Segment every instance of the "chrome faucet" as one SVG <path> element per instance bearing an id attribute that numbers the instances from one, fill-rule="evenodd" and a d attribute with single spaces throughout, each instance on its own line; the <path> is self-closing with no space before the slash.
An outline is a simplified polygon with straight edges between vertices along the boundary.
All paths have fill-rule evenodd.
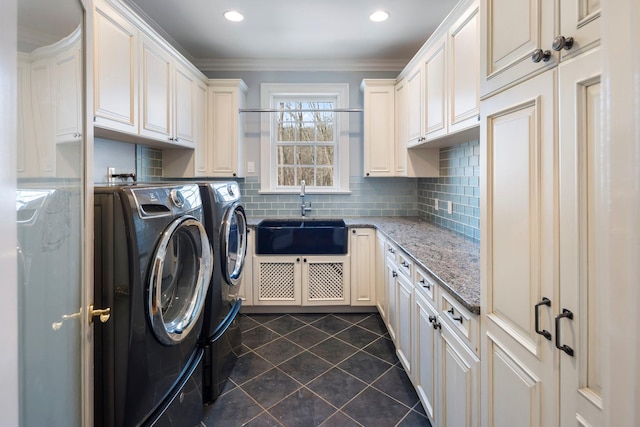
<path id="1" fill-rule="evenodd" d="M 304 217 L 306 212 L 312 210 L 310 206 L 311 206 L 311 202 L 309 202 L 309 206 L 307 207 L 305 203 L 305 182 L 303 179 L 301 182 L 301 187 L 300 196 L 302 201 L 301 204 L 301 216 L 303 216 Z"/>

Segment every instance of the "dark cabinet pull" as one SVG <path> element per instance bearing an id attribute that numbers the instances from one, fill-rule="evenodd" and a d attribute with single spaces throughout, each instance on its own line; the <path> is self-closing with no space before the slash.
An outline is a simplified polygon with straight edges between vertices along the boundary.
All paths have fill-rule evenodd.
<path id="1" fill-rule="evenodd" d="M 425 281 L 425 279 L 421 279 L 419 282 L 422 286 L 428 290 L 432 289 L 431 288 L 431 284 Z"/>
<path id="2" fill-rule="evenodd" d="M 462 325 L 463 321 L 463 317 L 462 316 L 456 317 L 455 316 L 454 308 L 452 306 L 447 312 L 452 315 L 451 316 L 452 320 L 457 321 L 459 321 Z"/>
<path id="3" fill-rule="evenodd" d="M 397 277 L 397 273 L 394 269 L 392 272 L 392 275 L 394 278 Z"/>
<path id="4" fill-rule="evenodd" d="M 539 63 L 540 61 L 547 62 L 550 60 L 551 56 L 551 52 L 548 50 L 536 49 L 532 54 L 531 58 L 534 63 Z"/>
<path id="5" fill-rule="evenodd" d="M 437 317 L 432 315 L 429 315 L 428 318 L 429 322 L 432 323 L 433 328 L 437 330 L 437 329 L 441 329 L 441 325 L 438 321 L 437 323 Z"/>
<path id="6" fill-rule="evenodd" d="M 552 45 L 552 49 L 556 51 L 561 51 L 562 49 L 569 50 L 573 47 L 574 40 L 573 37 L 565 37 L 561 35 L 559 35 L 554 38 Z"/>
<path id="7" fill-rule="evenodd" d="M 563 308 L 562 313 L 556 316 L 555 319 L 556 337 L 555 344 L 556 348 L 563 351 L 570 356 L 574 356 L 574 350 L 570 347 L 566 345 L 560 345 L 560 320 L 563 318 L 567 318 L 571 320 L 573 319 L 573 313 L 569 310 Z"/>
<path id="8" fill-rule="evenodd" d="M 535 304 L 535 332 L 543 336 L 548 340 L 551 340 L 551 336 L 552 337 L 550 332 L 546 330 L 540 330 L 539 327 L 539 307 L 543 305 L 550 307 L 551 306 L 551 302 L 548 298 L 544 297 L 543 297 L 541 302 Z M 557 330 L 557 325 L 556 328 Z"/>

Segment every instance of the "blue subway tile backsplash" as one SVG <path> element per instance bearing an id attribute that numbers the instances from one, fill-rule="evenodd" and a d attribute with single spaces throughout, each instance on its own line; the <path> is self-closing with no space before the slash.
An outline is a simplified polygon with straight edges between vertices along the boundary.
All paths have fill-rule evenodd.
<path id="1" fill-rule="evenodd" d="M 311 218 L 344 218 L 348 217 L 407 216 L 417 217 L 458 232 L 477 241 L 480 241 L 480 210 L 479 141 L 475 140 L 461 144 L 440 149 L 440 178 L 382 178 L 350 176 L 350 194 L 307 194 L 305 202 L 311 202 L 312 211 L 306 214 Z M 300 198 L 298 194 L 260 194 L 260 181 L 258 176 L 250 176 L 243 179 L 235 179 L 240 187 L 246 214 L 251 217 L 300 217 Z M 145 180 L 158 180 L 162 178 L 162 153 L 158 150 L 143 147 L 138 149 L 138 175 Z M 452 201 L 452 214 L 447 213 L 446 201 Z M 439 209 L 435 209 L 435 199 L 439 201 Z"/>

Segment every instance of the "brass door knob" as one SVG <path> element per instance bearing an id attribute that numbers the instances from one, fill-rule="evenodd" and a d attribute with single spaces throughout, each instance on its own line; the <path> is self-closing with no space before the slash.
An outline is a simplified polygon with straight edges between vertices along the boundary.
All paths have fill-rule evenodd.
<path id="1" fill-rule="evenodd" d="M 94 305 L 92 303 L 89 307 L 88 319 L 90 324 L 93 323 L 93 318 L 99 315 L 99 319 L 101 323 L 104 323 L 108 321 L 110 317 L 110 312 L 111 308 L 101 309 L 94 309 Z"/>

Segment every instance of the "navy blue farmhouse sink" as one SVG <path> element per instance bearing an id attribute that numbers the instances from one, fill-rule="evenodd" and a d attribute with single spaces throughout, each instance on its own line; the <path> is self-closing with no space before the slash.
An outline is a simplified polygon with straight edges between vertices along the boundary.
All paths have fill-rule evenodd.
<path id="1" fill-rule="evenodd" d="M 277 220 L 268 219 L 260 221 L 256 228 L 256 254 L 319 255 L 346 254 L 348 249 L 348 230 L 343 220 L 306 219 L 302 220 L 295 219 Z"/>

